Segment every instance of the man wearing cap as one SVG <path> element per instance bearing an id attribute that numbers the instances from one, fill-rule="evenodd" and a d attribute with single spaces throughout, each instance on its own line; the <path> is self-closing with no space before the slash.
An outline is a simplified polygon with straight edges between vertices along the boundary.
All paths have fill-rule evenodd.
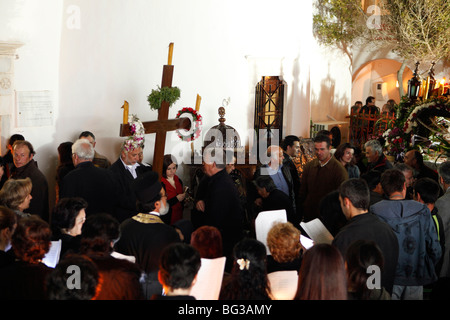
<path id="1" fill-rule="evenodd" d="M 115 245 L 115 250 L 120 253 L 127 255 L 134 256 L 137 263 L 143 272 L 141 279 L 141 284 L 146 297 L 149 298 L 154 294 L 161 294 L 162 287 L 158 280 L 157 274 L 159 269 L 159 260 L 162 250 L 168 245 L 175 242 L 179 242 L 180 238 L 176 230 L 172 227 L 164 223 L 159 216 L 167 214 L 169 207 L 165 190 L 162 185 L 156 172 L 150 171 L 140 176 L 133 182 L 132 186 L 136 196 L 138 213 L 134 216 L 123 221 L 121 225 L 121 236 L 119 241 Z"/>
<path id="2" fill-rule="evenodd" d="M 120 223 L 126 219 L 132 217 L 138 213 L 136 209 L 136 197 L 133 191 L 132 186 L 134 180 L 145 172 L 152 170 L 152 167 L 143 165 L 139 162 L 140 155 L 143 151 L 143 142 L 136 140 L 132 137 L 125 140 L 122 146 L 120 157 L 118 159 L 109 169 L 113 174 L 119 185 L 120 190 L 119 205 L 116 211 L 116 217 Z"/>

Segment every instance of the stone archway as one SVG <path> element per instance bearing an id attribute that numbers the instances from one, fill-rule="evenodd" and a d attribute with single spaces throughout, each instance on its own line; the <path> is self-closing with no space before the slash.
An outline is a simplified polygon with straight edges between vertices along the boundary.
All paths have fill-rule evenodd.
<path id="1" fill-rule="evenodd" d="M 400 101 L 400 96 L 397 84 L 397 73 L 403 63 L 390 59 L 382 58 L 384 59 L 375 59 L 367 62 L 358 67 L 353 73 L 352 78 L 352 106 L 357 100 L 362 101 L 365 105 L 365 101 L 368 96 L 374 96 L 376 100 L 376 105 L 381 108 L 389 99 L 394 99 L 398 104 Z M 413 72 L 410 68 L 406 67 L 403 73 L 403 84 L 404 92 L 407 92 L 408 81 L 412 76 Z"/>

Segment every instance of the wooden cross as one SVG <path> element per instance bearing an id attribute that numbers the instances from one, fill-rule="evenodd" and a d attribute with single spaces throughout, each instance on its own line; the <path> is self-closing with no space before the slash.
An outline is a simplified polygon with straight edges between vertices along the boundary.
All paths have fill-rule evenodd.
<path id="1" fill-rule="evenodd" d="M 158 120 L 154 121 L 142 122 L 146 134 L 156 133 L 153 162 L 152 166 L 154 171 L 158 173 L 160 177 L 162 176 L 163 160 L 165 150 L 166 132 L 173 131 L 180 129 L 190 130 L 191 126 L 191 121 L 187 118 L 183 117 L 178 119 L 168 119 L 169 109 L 169 102 L 163 101 L 159 110 L 158 111 Z M 172 88 L 172 83 L 174 67 L 172 64 L 173 48 L 173 43 L 171 43 L 169 47 L 169 54 L 168 65 L 163 65 L 163 71 L 161 88 L 166 87 Z M 125 100 L 124 109 L 124 122 L 120 127 L 120 136 L 122 137 L 131 136 L 130 127 L 128 123 L 128 104 Z"/>

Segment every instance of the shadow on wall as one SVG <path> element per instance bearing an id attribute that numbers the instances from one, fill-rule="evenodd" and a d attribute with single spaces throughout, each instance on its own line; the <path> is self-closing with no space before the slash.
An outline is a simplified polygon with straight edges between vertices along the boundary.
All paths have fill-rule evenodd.
<path id="1" fill-rule="evenodd" d="M 332 120 L 326 116 L 330 116 L 339 121 L 345 121 L 348 114 L 348 110 L 349 102 L 348 97 L 344 92 L 340 95 L 336 91 L 336 80 L 332 78 L 329 72 L 326 77 L 321 81 L 320 90 L 318 93 L 313 89 L 311 92 L 311 118 L 313 122 L 328 121 Z"/>
<path id="2" fill-rule="evenodd" d="M 302 83 L 301 73 L 300 56 L 298 56 L 291 60 L 283 58 L 276 61 L 277 65 L 272 65 L 273 71 L 262 75 L 261 69 L 264 68 L 257 65 L 256 61 L 252 61 L 253 65 L 249 71 L 249 96 L 247 108 L 247 124 L 248 128 L 254 128 L 256 87 L 262 76 L 279 76 L 286 82 L 285 91 L 283 126 L 283 136 L 292 134 L 302 136 L 309 135 L 309 89 L 310 85 L 308 80 L 308 84 Z M 292 70 L 291 75 L 286 73 Z M 277 68 L 277 72 L 272 72 Z"/>
<path id="3" fill-rule="evenodd" d="M 295 59 L 293 64 L 291 88 L 288 88 L 288 96 L 286 106 L 289 106 L 285 113 L 285 119 L 289 119 L 285 124 L 285 136 L 291 134 L 304 137 L 309 136 L 309 128 L 310 124 L 309 121 L 311 112 L 310 107 L 310 81 L 308 80 L 306 85 L 301 80 L 300 73 L 301 75 L 300 58 L 299 54 Z"/>

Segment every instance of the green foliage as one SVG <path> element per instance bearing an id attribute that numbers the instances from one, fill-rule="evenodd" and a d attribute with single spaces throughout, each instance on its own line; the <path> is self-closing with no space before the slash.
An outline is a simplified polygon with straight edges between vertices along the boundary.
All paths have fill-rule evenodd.
<path id="1" fill-rule="evenodd" d="M 313 32 L 320 44 L 337 47 L 344 50 L 348 54 L 348 49 L 358 41 L 372 44 L 377 46 L 390 48 L 406 61 L 414 62 L 419 61 L 423 64 L 450 57 L 450 1 L 446 0 L 380 0 L 378 4 L 381 14 L 381 27 L 376 29 L 368 27 L 367 23 L 370 16 L 363 11 L 360 0 L 317 0 L 315 7 L 316 11 L 313 17 Z"/>
<path id="2" fill-rule="evenodd" d="M 152 90 L 151 94 L 148 97 L 148 101 L 151 109 L 156 110 L 160 109 L 162 102 L 165 101 L 171 106 L 174 103 L 180 98 L 180 89 L 177 87 L 166 87 L 160 88 L 159 85 L 157 90 Z"/>
<path id="3" fill-rule="evenodd" d="M 396 41 L 391 41 L 394 46 L 393 50 L 400 56 L 407 60 L 418 61 L 425 63 L 435 62 L 441 59 L 448 57 L 450 52 L 450 2 L 446 0 L 385 0 L 379 3 L 383 11 L 388 13 L 383 18 L 385 24 L 390 27 L 387 30 L 391 34 L 391 38 Z M 387 35 L 386 29 L 382 31 Z"/>
<path id="4" fill-rule="evenodd" d="M 364 31 L 363 28 L 365 27 L 362 10 L 360 5 L 360 1 L 356 0 L 317 0 L 315 7 L 316 12 L 313 16 L 313 31 L 315 36 L 319 42 L 325 45 L 334 45 L 340 47 L 351 44 L 356 39 L 360 37 Z"/>

